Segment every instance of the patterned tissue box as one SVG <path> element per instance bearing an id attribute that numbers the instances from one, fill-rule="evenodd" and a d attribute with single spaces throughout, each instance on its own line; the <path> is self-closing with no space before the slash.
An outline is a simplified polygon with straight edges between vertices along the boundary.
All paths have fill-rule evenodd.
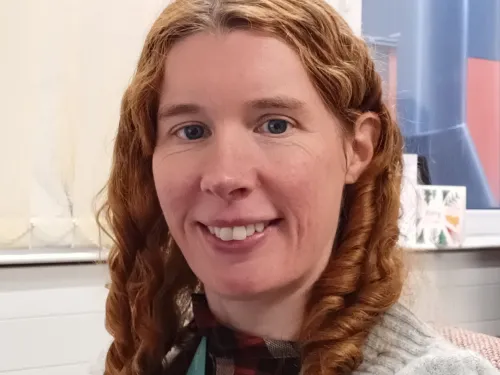
<path id="1" fill-rule="evenodd" d="M 466 210 L 466 187 L 460 186 L 443 186 L 421 185 L 417 187 L 418 200 L 417 207 L 417 224 L 416 243 L 417 247 L 431 247 L 440 248 L 459 247 L 463 244 L 464 238 L 464 221 Z"/>

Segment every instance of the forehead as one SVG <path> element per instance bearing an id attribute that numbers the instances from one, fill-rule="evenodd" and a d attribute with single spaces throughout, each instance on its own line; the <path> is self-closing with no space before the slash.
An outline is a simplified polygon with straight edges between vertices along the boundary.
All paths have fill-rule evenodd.
<path id="1" fill-rule="evenodd" d="M 293 49 L 279 39 L 260 33 L 248 31 L 234 31 L 230 32 L 197 33 L 180 41 L 173 46 L 166 59 L 161 101 L 203 101 L 221 99 L 228 103 L 237 99 L 251 100 L 272 95 L 284 95 L 294 97 L 304 102 L 319 100 L 319 97 L 300 59 Z"/>

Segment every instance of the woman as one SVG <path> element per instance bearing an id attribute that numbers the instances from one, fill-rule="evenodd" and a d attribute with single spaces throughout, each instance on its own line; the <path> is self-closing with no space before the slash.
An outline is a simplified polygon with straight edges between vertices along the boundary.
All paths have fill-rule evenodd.
<path id="1" fill-rule="evenodd" d="M 112 279 L 107 305 L 107 326 L 114 339 L 106 358 L 106 374 L 329 374 L 492 374 L 496 371 L 484 360 L 468 352 L 458 351 L 438 338 L 398 302 L 404 281 L 401 249 L 397 246 L 402 152 L 401 133 L 382 100 L 381 83 L 364 42 L 356 37 L 338 14 L 322 0 L 177 0 L 167 7 L 149 32 L 135 75 L 124 96 L 108 192 L 107 213 L 116 242 L 108 260 Z"/>

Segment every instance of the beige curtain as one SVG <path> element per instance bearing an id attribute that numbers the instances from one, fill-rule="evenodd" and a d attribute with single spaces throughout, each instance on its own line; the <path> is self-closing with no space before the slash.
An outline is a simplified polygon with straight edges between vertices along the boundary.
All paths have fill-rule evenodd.
<path id="1" fill-rule="evenodd" d="M 0 83 L 0 102 L 2 119 L 0 126 L 0 248 L 73 247 L 91 247 L 99 245 L 99 235 L 94 219 L 93 198 L 104 184 L 109 170 L 113 139 L 119 115 L 119 105 L 122 94 L 131 76 L 145 36 L 149 27 L 167 1 L 149 0 L 1 0 L 0 5 Z"/>
<path id="2" fill-rule="evenodd" d="M 94 198 L 105 182 L 110 167 L 113 139 L 118 121 L 121 96 L 132 74 L 148 28 L 169 0 L 0 0 L 0 7 L 0 115 L 0 249 L 14 248 L 67 247 L 92 247 L 109 244 L 107 240 L 103 243 L 94 221 Z M 361 0 L 329 1 L 340 10 L 360 34 Z"/>

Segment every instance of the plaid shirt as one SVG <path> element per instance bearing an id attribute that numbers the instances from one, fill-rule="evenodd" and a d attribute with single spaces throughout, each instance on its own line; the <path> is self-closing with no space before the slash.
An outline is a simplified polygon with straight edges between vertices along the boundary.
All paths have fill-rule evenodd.
<path id="1" fill-rule="evenodd" d="M 276 375 L 280 374 L 293 375 L 298 375 L 300 371 L 300 353 L 297 345 L 287 341 L 269 340 L 237 332 L 218 323 L 208 306 L 206 298 L 203 294 L 196 294 L 192 296 L 194 319 L 192 326 L 196 331 L 198 339 L 202 336 L 207 337 L 207 362 L 206 375 Z"/>

